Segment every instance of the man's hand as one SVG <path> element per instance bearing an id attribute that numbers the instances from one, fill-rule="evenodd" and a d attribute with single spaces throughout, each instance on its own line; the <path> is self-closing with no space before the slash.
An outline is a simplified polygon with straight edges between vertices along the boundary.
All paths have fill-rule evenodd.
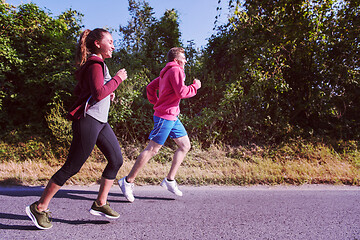
<path id="1" fill-rule="evenodd" d="M 201 87 L 201 81 L 197 79 L 194 79 L 193 83 L 198 85 L 199 87 L 200 89 Z"/>

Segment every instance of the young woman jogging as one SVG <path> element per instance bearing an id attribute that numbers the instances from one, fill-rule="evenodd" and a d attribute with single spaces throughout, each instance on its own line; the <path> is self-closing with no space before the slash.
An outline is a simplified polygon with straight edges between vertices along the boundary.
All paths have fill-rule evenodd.
<path id="1" fill-rule="evenodd" d="M 107 198 L 110 189 L 123 162 L 120 146 L 116 137 L 110 126 L 107 122 L 110 103 L 115 97 L 113 92 L 119 85 L 123 81 L 128 77 L 125 69 L 119 70 L 113 78 L 110 76 L 109 71 L 104 61 L 107 58 L 111 58 L 114 48 L 112 36 L 109 32 L 103 29 L 98 28 L 91 31 L 87 29 L 82 33 L 80 37 L 76 54 L 76 62 L 78 66 L 75 76 L 78 82 L 74 93 L 79 96 L 67 116 L 72 120 L 73 138 L 66 162 L 50 179 L 39 200 L 26 207 L 26 213 L 39 229 L 48 229 L 53 226 L 49 218 L 48 205 L 53 197 L 69 178 L 77 173 L 85 162 L 96 144 L 106 158 L 108 163 L 102 174 L 98 196 L 90 208 L 90 213 L 94 215 L 104 216 L 110 218 L 118 218 L 119 214 L 110 208 Z"/>

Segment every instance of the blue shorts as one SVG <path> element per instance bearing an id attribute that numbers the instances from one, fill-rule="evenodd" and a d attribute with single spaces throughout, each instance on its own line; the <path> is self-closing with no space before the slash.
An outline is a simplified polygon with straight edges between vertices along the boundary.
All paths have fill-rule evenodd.
<path id="1" fill-rule="evenodd" d="M 183 125 L 180 121 L 179 119 L 175 120 L 168 120 L 155 116 L 153 117 L 154 123 L 154 127 L 151 132 L 149 136 L 149 139 L 163 146 L 165 142 L 169 135 L 172 139 L 174 139 L 188 135 Z"/>

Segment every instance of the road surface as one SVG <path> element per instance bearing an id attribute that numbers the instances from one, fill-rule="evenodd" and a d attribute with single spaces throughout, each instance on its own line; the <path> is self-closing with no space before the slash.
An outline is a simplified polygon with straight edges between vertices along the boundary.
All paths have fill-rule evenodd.
<path id="1" fill-rule="evenodd" d="M 24 207 L 39 199 L 43 188 L 39 187 L 0 187 L 0 239 L 103 239 L 222 239 L 316 239 L 337 240 L 341 239 L 360 240 L 360 187 L 319 185 L 293 186 L 273 186 L 235 187 L 213 186 L 198 187 L 190 186 L 179 186 L 185 196 L 178 197 L 168 192 L 159 186 L 135 186 L 135 194 L 136 199 L 134 203 L 126 202 L 118 187 L 114 185 L 109 196 L 110 205 L 122 215 L 119 219 L 111 220 L 91 215 L 88 211 L 97 195 L 98 185 L 88 187 L 84 186 L 64 186 L 57 194 L 51 203 L 50 208 L 52 214 L 53 228 L 46 230 L 38 230 L 27 216 Z"/>

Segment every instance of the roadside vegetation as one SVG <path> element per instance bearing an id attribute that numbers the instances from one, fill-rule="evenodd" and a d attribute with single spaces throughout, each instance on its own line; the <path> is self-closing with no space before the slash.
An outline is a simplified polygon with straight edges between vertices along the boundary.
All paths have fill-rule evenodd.
<path id="1" fill-rule="evenodd" d="M 106 62 L 112 74 L 122 67 L 127 69 L 129 77 L 116 91 L 117 98 L 110 109 L 109 122 L 117 135 L 124 154 L 124 166 L 120 169 L 118 177 L 123 177 L 130 169 L 139 153 L 146 145 L 148 133 L 152 126 L 152 106 L 146 99 L 145 86 L 158 75 L 166 60 L 165 55 L 172 46 L 181 46 L 185 48 L 188 61 L 186 69 L 186 80 L 189 84 L 195 77 L 203 81 L 197 97 L 182 101 L 180 118 L 188 130 L 193 146 L 179 171 L 178 183 L 199 185 L 210 184 L 238 185 L 261 184 L 337 184 L 360 185 L 360 111 L 359 18 L 360 4 L 354 0 L 331 1 L 313 1 L 305 0 L 293 1 L 227 0 L 229 9 L 218 9 L 219 14 L 229 14 L 228 22 L 223 25 L 214 24 L 215 31 L 204 48 L 198 49 L 192 41 L 182 43 L 178 15 L 175 9 L 168 9 L 160 19 L 155 18 L 152 7 L 144 0 L 128 0 L 130 17 L 128 24 L 112 34 L 121 34 L 112 59 Z M 71 140 L 71 123 L 63 117 L 75 98 L 72 93 L 74 86 L 74 55 L 77 38 L 83 27 L 81 23 L 82 13 L 71 9 L 56 17 L 31 3 L 14 7 L 2 0 L 0 7 L 0 150 L 0 184 L 40 185 L 46 182 L 65 160 Z M 175 146 L 170 141 L 139 175 L 138 184 L 157 184 L 168 170 Z M 106 161 L 96 148 L 90 158 L 78 174 L 71 179 L 67 184 L 92 184 L 99 179 Z"/>
<path id="2" fill-rule="evenodd" d="M 360 185 L 360 153 L 357 145 L 353 142 L 342 143 L 337 150 L 320 141 L 306 141 L 298 139 L 285 144 L 274 146 L 260 146 L 254 145 L 233 147 L 225 145 L 212 145 L 205 148 L 195 141 L 192 148 L 179 171 L 177 179 L 180 184 L 203 185 L 238 185 L 313 184 L 335 184 Z M 67 149 L 46 143 L 31 140 L 26 143 L 21 143 L 14 145 L 1 144 L 0 185 L 44 185 L 65 160 Z M 175 146 L 166 145 L 162 150 L 140 173 L 137 179 L 137 184 L 143 185 L 150 184 L 159 184 L 170 168 L 171 160 Z M 91 156 L 79 173 L 69 180 L 67 184 L 87 185 L 97 183 L 106 164 L 106 160 L 97 148 Z M 122 148 L 125 163 L 118 173 L 118 179 L 126 175 L 130 170 L 136 158 L 145 146 L 144 144 L 134 144 L 126 143 Z"/>

